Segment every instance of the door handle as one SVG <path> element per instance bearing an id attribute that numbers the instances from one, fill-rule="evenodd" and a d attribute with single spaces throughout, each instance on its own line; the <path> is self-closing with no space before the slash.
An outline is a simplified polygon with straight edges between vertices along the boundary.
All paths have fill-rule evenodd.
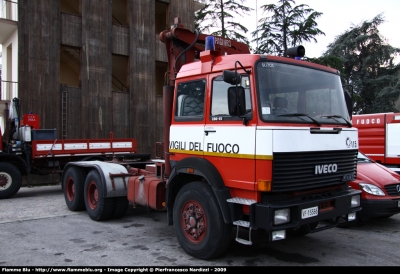
<path id="1" fill-rule="evenodd" d="M 216 132 L 216 130 L 205 130 L 205 136 L 208 136 L 208 133 L 212 132 Z"/>

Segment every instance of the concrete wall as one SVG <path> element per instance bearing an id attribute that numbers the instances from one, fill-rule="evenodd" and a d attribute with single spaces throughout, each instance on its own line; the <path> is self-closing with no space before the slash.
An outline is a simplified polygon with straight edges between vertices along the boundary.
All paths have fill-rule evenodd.
<path id="1" fill-rule="evenodd" d="M 112 24 L 112 0 L 81 0 L 80 15 L 60 12 L 60 1 L 48 0 L 35 1 L 29 0 L 19 0 L 18 67 L 19 94 L 22 114 L 31 111 L 40 115 L 42 129 L 57 128 L 57 137 L 62 138 L 62 101 L 61 92 L 66 88 L 60 85 L 60 45 L 80 48 L 80 87 L 67 88 L 68 92 L 67 114 L 68 114 L 67 139 L 88 138 L 108 138 L 111 130 L 116 138 L 137 138 L 138 152 L 153 154 L 155 142 L 163 141 L 163 119 L 162 96 L 157 96 L 155 76 L 156 72 L 155 67 L 156 61 L 166 62 L 165 48 L 155 32 L 155 0 L 127 0 L 128 22 L 127 26 Z M 112 53 L 129 57 L 129 92 L 112 92 Z M 194 23 L 194 1 L 164 0 L 160 2 L 168 3 L 167 16 L 171 26 L 176 15 L 181 17 L 184 25 L 192 30 Z"/>

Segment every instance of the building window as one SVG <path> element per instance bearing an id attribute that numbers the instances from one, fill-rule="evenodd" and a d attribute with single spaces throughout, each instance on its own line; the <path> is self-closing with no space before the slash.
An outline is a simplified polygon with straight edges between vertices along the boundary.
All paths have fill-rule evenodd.
<path id="1" fill-rule="evenodd" d="M 69 86 L 80 87 L 80 83 L 81 61 L 81 52 L 80 48 L 71 47 L 62 45 L 60 48 L 60 84 Z"/>
<path id="2" fill-rule="evenodd" d="M 168 4 L 164 3 L 165 2 L 156 1 L 155 4 L 155 33 L 158 34 L 163 31 L 169 29 L 167 18 Z"/>
<path id="3" fill-rule="evenodd" d="M 112 57 L 112 89 L 113 91 L 122 92 L 128 92 L 129 90 L 129 57 L 127 56 L 117 55 L 113 54 Z"/>
<path id="4" fill-rule="evenodd" d="M 81 15 L 81 5 L 80 0 L 60 0 L 60 11 L 63 12 L 77 15 Z"/>
<path id="5" fill-rule="evenodd" d="M 127 0 L 113 0 L 112 3 L 112 18 L 113 24 L 128 26 L 128 12 L 129 12 Z"/>

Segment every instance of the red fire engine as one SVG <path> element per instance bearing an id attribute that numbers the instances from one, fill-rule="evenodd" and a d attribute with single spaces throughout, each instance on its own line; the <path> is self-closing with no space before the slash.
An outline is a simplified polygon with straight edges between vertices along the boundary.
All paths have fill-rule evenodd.
<path id="1" fill-rule="evenodd" d="M 358 143 L 357 129 L 352 126 L 346 100 L 350 97 L 343 92 L 339 72 L 327 67 L 300 60 L 306 50 L 301 46 L 289 49 L 284 57 L 250 53 L 247 45 L 221 37 L 214 37 L 187 30 L 177 20 L 172 29 L 160 33 L 160 39 L 166 46 L 169 64 L 169 73 L 164 90 L 164 148 L 162 158 L 143 169 L 135 168 L 126 165 L 92 161 L 69 163 L 64 170 L 63 183 L 74 186 L 66 189 L 66 202 L 71 210 L 85 209 L 93 220 L 112 219 L 114 212 L 126 210 L 126 201 L 151 209 L 167 211 L 169 225 L 174 225 L 178 241 L 185 252 L 197 258 L 206 259 L 217 257 L 225 252 L 231 239 L 231 229 L 236 226 L 236 241 L 245 244 L 252 244 L 251 233 L 255 230 L 265 230 L 269 241 L 283 240 L 291 233 L 303 234 L 320 231 L 336 226 L 323 221 L 345 215 L 348 220 L 353 220 L 360 209 L 360 191 L 351 189 L 348 183 L 356 178 Z M 246 229 L 246 238 L 239 234 L 239 229 Z"/>
<path id="2" fill-rule="evenodd" d="M 400 113 L 378 113 L 374 114 L 370 114 L 354 115 L 352 119 L 353 125 L 359 129 L 359 150 L 375 161 L 399 173 L 400 173 Z"/>

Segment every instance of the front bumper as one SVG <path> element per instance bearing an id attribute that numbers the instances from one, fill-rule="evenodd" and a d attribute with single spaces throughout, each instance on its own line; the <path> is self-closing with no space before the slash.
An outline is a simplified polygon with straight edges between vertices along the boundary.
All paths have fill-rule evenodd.
<path id="1" fill-rule="evenodd" d="M 400 199 L 394 200 L 368 200 L 362 199 L 361 202 L 362 209 L 359 213 L 359 217 L 362 219 L 369 219 L 383 217 L 389 217 L 395 214 L 396 214 L 400 213 Z"/>
<path id="2" fill-rule="evenodd" d="M 276 202 L 265 202 L 252 205 L 253 209 L 250 211 L 254 213 L 250 215 L 251 228 L 260 228 L 269 231 L 274 231 L 291 229 L 300 227 L 301 226 L 323 221 L 335 219 L 337 217 L 357 212 L 361 210 L 361 206 L 355 207 L 351 207 L 351 200 L 352 196 L 361 194 L 361 191 L 351 189 L 328 195 L 316 195 L 312 197 L 302 198 Z M 290 208 L 290 222 L 279 225 L 274 225 L 274 213 L 276 209 Z M 319 215 L 307 218 L 302 218 L 302 210 L 318 206 L 318 214 Z M 320 227 L 311 232 L 314 232 L 325 229 Z M 333 227 L 331 225 L 326 228 Z"/>

